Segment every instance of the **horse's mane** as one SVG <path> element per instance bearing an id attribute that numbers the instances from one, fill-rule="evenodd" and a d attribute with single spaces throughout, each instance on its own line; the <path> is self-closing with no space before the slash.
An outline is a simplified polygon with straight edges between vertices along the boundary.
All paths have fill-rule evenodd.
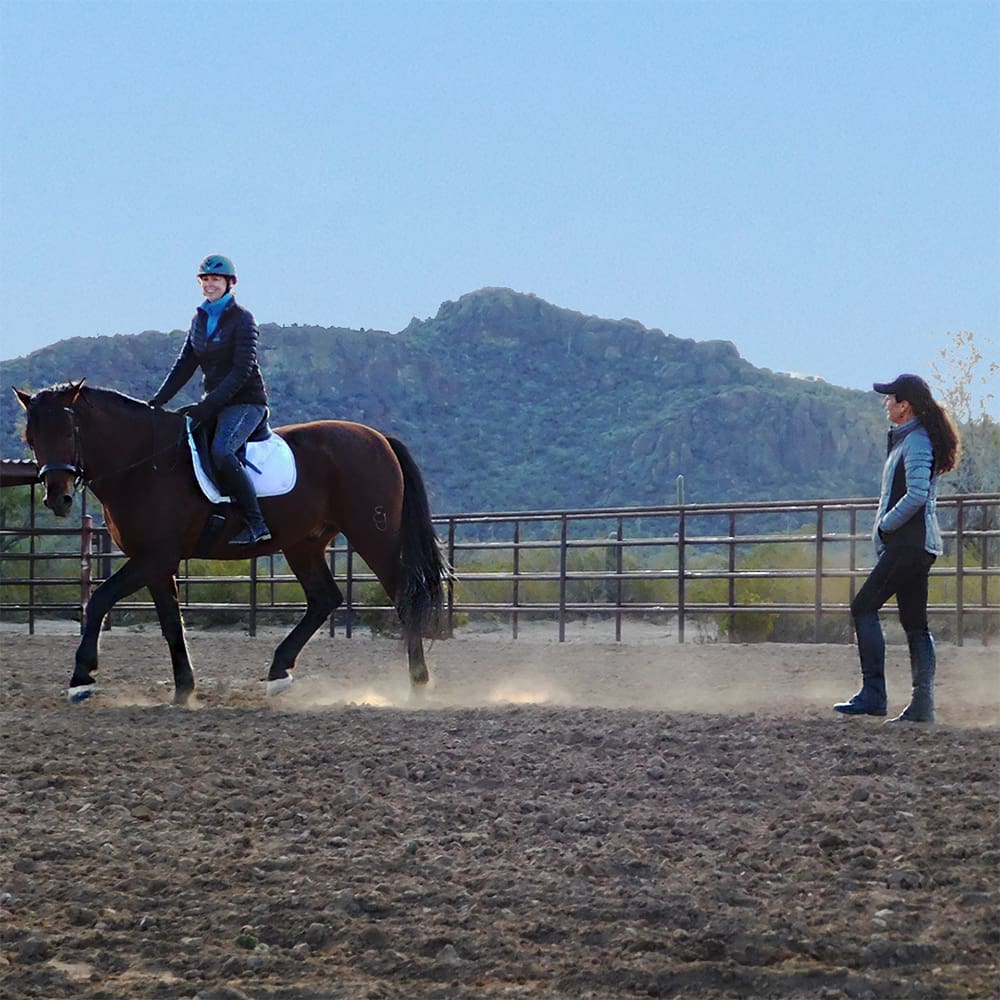
<path id="1" fill-rule="evenodd" d="M 99 401 L 127 412 L 133 411 L 137 408 L 148 410 L 148 405 L 145 401 L 134 398 L 116 390 L 86 385 L 82 385 L 77 382 L 62 382 L 35 392 L 32 398 L 39 403 L 43 403 L 50 399 L 56 399 L 68 392 L 78 391 L 78 400 L 90 405 Z"/>
<path id="2" fill-rule="evenodd" d="M 66 405 L 59 399 L 69 393 L 76 393 L 75 406 L 99 410 L 115 419 L 132 420 L 142 412 L 146 421 L 151 418 L 155 421 L 162 421 L 178 417 L 176 413 L 159 409 L 151 409 L 146 401 L 134 398 L 117 390 L 83 384 L 79 382 L 63 382 L 38 391 L 32 397 L 33 402 L 43 405 L 51 400 L 59 405 Z"/>
<path id="3" fill-rule="evenodd" d="M 46 401 L 47 399 L 56 397 L 74 388 L 76 383 L 66 382 L 64 383 L 59 383 L 37 391 L 31 394 L 32 400 L 41 403 Z"/>
<path id="4" fill-rule="evenodd" d="M 148 403 L 112 389 L 84 385 L 81 390 L 79 399 L 90 405 L 99 400 L 112 406 L 119 407 L 125 411 L 133 411 L 138 408 L 148 412 L 149 408 Z"/>

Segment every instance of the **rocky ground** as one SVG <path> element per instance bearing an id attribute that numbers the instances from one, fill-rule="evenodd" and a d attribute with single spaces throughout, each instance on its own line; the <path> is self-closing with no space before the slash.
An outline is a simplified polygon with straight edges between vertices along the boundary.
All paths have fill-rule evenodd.
<path id="1" fill-rule="evenodd" d="M 274 639 L 197 632 L 189 639 L 201 687 L 196 706 L 171 708 L 165 647 L 156 632 L 115 629 L 104 637 L 100 696 L 73 708 L 61 699 L 76 642 L 73 634 L 0 634 L 0 995 L 6 998 L 198 998 L 202 1000 L 420 997 L 995 998 L 1000 948 L 997 728 L 1000 724 L 1000 666 L 994 649 L 941 647 L 938 726 L 900 728 L 833 715 L 828 706 L 855 690 L 855 655 L 849 646 L 753 646 L 578 642 L 482 635 L 436 643 L 428 655 L 436 681 L 422 702 L 409 699 L 401 646 L 387 640 L 316 637 L 303 654 L 295 687 L 280 699 L 265 700 L 260 685 Z M 894 711 L 906 704 L 904 650 L 891 649 L 889 682 Z"/>

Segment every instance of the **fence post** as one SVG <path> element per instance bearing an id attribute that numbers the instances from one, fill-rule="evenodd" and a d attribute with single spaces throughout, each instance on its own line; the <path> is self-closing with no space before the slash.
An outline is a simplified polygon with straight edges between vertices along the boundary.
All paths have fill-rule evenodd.
<path id="1" fill-rule="evenodd" d="M 347 543 L 346 564 L 347 562 L 345 587 L 346 595 L 345 609 L 346 613 L 345 630 L 345 638 L 352 638 L 353 600 L 353 547 L 350 542 L 345 536 Z"/>
<path id="2" fill-rule="evenodd" d="M 989 594 L 987 570 L 989 566 L 989 555 L 991 543 L 990 537 L 984 535 L 981 547 L 981 565 L 982 575 L 980 579 L 980 595 L 979 602 L 983 608 L 987 608 Z M 990 530 L 995 519 L 996 509 L 985 505 L 981 509 L 981 521 L 984 531 Z M 986 621 L 984 617 L 983 622 L 984 636 L 986 633 Z"/>
<path id="3" fill-rule="evenodd" d="M 29 582 L 28 586 L 29 604 L 28 620 L 29 630 L 29 635 L 34 635 L 35 631 L 35 567 L 37 551 L 36 540 L 36 498 L 37 490 L 33 484 L 30 489 L 29 520 L 30 531 L 29 538 Z"/>
<path id="4" fill-rule="evenodd" d="M 820 642 L 823 598 L 824 535 L 824 508 L 822 503 L 817 503 L 816 537 L 815 577 L 814 598 L 814 642 Z"/>
<path id="5" fill-rule="evenodd" d="M 111 566 L 111 552 L 112 542 L 110 534 L 106 526 L 97 536 L 97 546 L 100 557 L 99 574 L 102 582 L 106 580 L 112 575 Z M 112 623 L 114 613 L 112 608 L 106 615 L 102 624 L 102 631 L 111 631 Z M 187 573 L 187 561 L 185 561 L 185 573 Z"/>
<path id="6" fill-rule="evenodd" d="M 447 562 L 452 571 L 447 577 L 446 586 L 448 611 L 447 616 L 447 634 L 450 639 L 454 636 L 454 598 L 455 574 L 454 570 L 455 562 L 456 528 L 454 518 L 449 517 Z"/>
<path id="7" fill-rule="evenodd" d="M 328 563 L 332 579 L 336 580 L 336 548 L 335 550 L 336 539 L 332 539 L 328 547 Z M 336 633 L 336 619 L 337 609 L 335 608 L 331 613 L 328 620 L 329 637 L 334 637 Z"/>
<path id="8" fill-rule="evenodd" d="M 856 591 L 856 580 L 854 574 L 857 569 L 857 544 L 856 540 L 857 530 L 857 508 L 852 506 L 850 510 L 849 523 L 849 532 L 850 536 L 849 549 L 849 568 L 851 572 L 849 578 L 849 603 L 853 601 Z"/>
<path id="9" fill-rule="evenodd" d="M 92 565 L 91 561 L 93 534 L 93 515 L 86 514 L 81 517 L 81 563 L 80 586 L 80 624 L 82 632 L 86 624 L 86 609 L 91 591 Z"/>
<path id="10" fill-rule="evenodd" d="M 568 564 L 567 555 L 568 523 L 568 517 L 564 512 L 561 516 L 560 558 L 559 601 L 559 642 L 565 641 L 566 605 L 567 587 L 567 568 Z"/>
<path id="11" fill-rule="evenodd" d="M 514 578 L 512 584 L 512 639 L 518 639 L 519 619 L 518 610 L 519 606 L 520 544 L 520 521 L 516 519 L 514 523 L 512 572 Z"/>
<path id="12" fill-rule="evenodd" d="M 960 646 L 964 645 L 964 525 L 965 509 L 963 501 L 959 499 L 956 505 L 956 644 Z"/>
<path id="13" fill-rule="evenodd" d="M 617 643 L 621 641 L 623 586 L 622 575 L 624 567 L 623 546 L 623 519 L 620 515 L 617 520 L 617 527 L 614 536 L 616 544 L 614 548 L 615 554 L 614 566 L 615 578 L 615 588 L 614 599 L 616 611 L 615 616 L 615 639 Z"/>
<path id="14" fill-rule="evenodd" d="M 682 645 L 685 641 L 685 591 L 686 557 L 685 545 L 686 523 L 684 504 L 684 475 L 677 475 L 677 499 L 679 507 L 678 544 L 678 640 Z"/>
<path id="15" fill-rule="evenodd" d="M 730 611 L 728 616 L 729 636 L 734 637 L 736 630 L 736 618 L 734 609 L 736 605 L 736 581 L 735 577 L 736 567 L 736 512 L 730 512 L 729 517 L 728 569 L 730 574 L 728 581 L 727 597 Z"/>
<path id="16" fill-rule="evenodd" d="M 253 557 L 250 561 L 249 630 L 249 636 L 256 637 L 257 615 L 257 558 Z"/>

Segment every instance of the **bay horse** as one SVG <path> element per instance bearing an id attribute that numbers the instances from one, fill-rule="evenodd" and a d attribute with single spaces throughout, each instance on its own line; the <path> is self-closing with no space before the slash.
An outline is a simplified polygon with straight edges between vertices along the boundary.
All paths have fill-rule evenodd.
<path id="1" fill-rule="evenodd" d="M 84 483 L 101 502 L 107 529 L 128 560 L 94 590 L 86 605 L 81 639 L 67 693 L 70 702 L 82 701 L 96 691 L 99 637 L 104 619 L 116 603 L 146 586 L 150 591 L 172 662 L 175 704 L 185 704 L 196 687 L 178 601 L 177 572 L 183 558 L 244 559 L 281 551 L 304 591 L 307 604 L 303 617 L 275 649 L 267 678 L 266 692 L 274 695 L 289 686 L 297 657 L 305 644 L 344 599 L 325 559 L 327 544 L 342 533 L 385 588 L 402 622 L 412 689 L 418 689 L 429 680 L 422 639 L 437 620 L 449 571 L 434 530 L 422 475 L 404 444 L 358 422 L 322 420 L 276 428 L 295 456 L 298 476 L 291 492 L 259 501 L 273 539 L 252 547 L 227 544 L 242 522 L 233 509 L 217 538 L 207 544 L 200 540 L 213 508 L 196 483 L 183 413 L 158 409 L 114 390 L 85 386 L 81 379 L 30 393 L 13 388 L 27 415 L 25 438 L 37 462 L 45 505 L 59 518 L 69 514 L 75 490 Z"/>

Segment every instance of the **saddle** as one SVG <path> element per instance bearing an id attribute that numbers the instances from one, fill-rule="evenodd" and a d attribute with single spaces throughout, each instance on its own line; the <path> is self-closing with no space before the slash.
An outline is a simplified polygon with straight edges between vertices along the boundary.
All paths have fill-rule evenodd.
<path id="1" fill-rule="evenodd" d="M 246 469 L 258 497 L 278 496 L 290 492 L 295 486 L 297 474 L 294 456 L 284 439 L 270 431 L 266 415 L 247 441 L 238 451 L 237 456 Z M 208 557 L 222 536 L 231 511 L 232 497 L 223 494 L 217 484 L 217 479 L 211 458 L 211 443 L 212 425 L 194 427 L 191 418 L 186 418 L 186 431 L 195 477 L 200 489 L 213 506 L 203 528 L 193 554 L 197 557 Z"/>
<path id="2" fill-rule="evenodd" d="M 289 492 L 295 487 L 297 472 L 294 457 L 285 440 L 271 431 L 266 415 L 237 453 L 237 457 L 246 468 L 258 497 L 278 496 Z M 222 493 L 217 484 L 217 475 L 211 459 L 211 426 L 199 425 L 196 429 L 187 417 L 187 433 L 196 479 L 206 498 L 214 504 L 230 502 L 232 498 Z"/>

